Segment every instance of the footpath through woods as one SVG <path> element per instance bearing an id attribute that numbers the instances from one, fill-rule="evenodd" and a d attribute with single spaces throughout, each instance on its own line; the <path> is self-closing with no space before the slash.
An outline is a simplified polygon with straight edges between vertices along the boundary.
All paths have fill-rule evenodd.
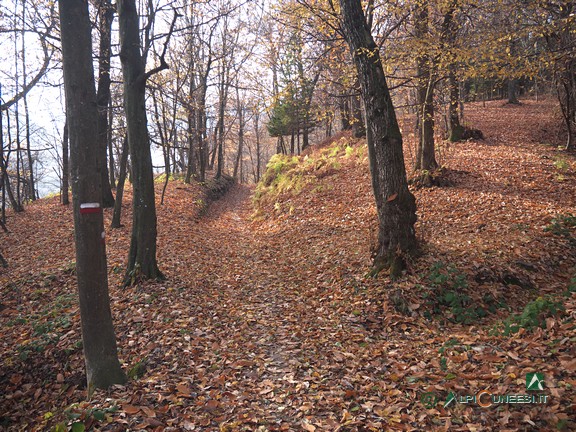
<path id="1" fill-rule="evenodd" d="M 87 430 L 227 431 L 508 430 L 570 430 L 574 425 L 574 297 L 566 297 L 566 314 L 546 319 L 545 328 L 504 336 L 492 335 L 493 325 L 539 296 L 566 291 L 576 263 L 576 253 L 568 237 L 545 230 L 559 214 L 576 214 L 576 165 L 572 156 L 557 151 L 550 143 L 556 138 L 552 104 L 526 101 L 522 106 L 505 107 L 499 102 L 467 106 L 467 119 L 487 135 L 487 140 L 441 146 L 439 159 L 448 169 L 449 186 L 415 191 L 419 207 L 418 231 L 425 253 L 399 281 L 368 278 L 370 243 L 374 235 L 375 213 L 365 152 L 359 142 L 349 142 L 353 150 L 326 169 L 328 162 L 316 163 L 302 192 L 283 193 L 262 206 L 260 216 L 254 217 L 253 189 L 238 185 L 199 218 L 199 187 L 170 182 L 164 205 L 159 207 L 159 264 L 169 279 L 162 282 L 148 282 L 124 289 L 120 287 L 129 240 L 130 202 L 125 203 L 125 228 L 107 231 L 110 286 L 120 357 L 132 379 L 125 386 L 97 392 L 87 401 L 75 291 L 72 215 L 55 198 L 36 203 L 9 219 L 10 234 L 2 237 L 2 251 L 11 266 L 1 272 L 0 321 L 4 334 L 0 349 L 0 430 L 52 430 L 58 424 L 82 423 Z M 466 308 L 491 301 L 498 306 L 493 314 L 464 325 L 437 316 L 430 319 L 436 295 L 430 269 L 442 261 L 441 275 L 469 298 Z M 442 406 L 450 392 L 468 396 L 486 389 L 497 395 L 526 393 L 525 376 L 533 371 L 545 374 L 548 404 L 507 404 L 483 408 L 474 403 Z"/>

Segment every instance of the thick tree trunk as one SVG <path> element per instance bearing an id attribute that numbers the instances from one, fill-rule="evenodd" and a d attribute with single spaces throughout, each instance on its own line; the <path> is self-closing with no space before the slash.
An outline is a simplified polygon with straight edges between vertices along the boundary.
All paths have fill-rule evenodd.
<path id="1" fill-rule="evenodd" d="M 97 165 L 97 108 L 92 65 L 90 24 L 87 2 L 80 0 L 59 0 L 63 65 L 66 100 L 66 108 L 71 148 L 72 180 L 76 252 L 76 271 L 78 282 L 83 343 L 89 395 L 96 388 L 107 388 L 114 384 L 121 384 L 127 381 L 119 363 L 109 299 L 103 220 L 101 205 L 100 177 Z"/>
<path id="2" fill-rule="evenodd" d="M 515 78 L 510 78 L 509 77 L 507 86 L 508 102 L 510 104 L 519 104 L 518 95 L 518 89 L 517 91 L 518 85 L 518 80 Z"/>
<path id="3" fill-rule="evenodd" d="M 108 133 L 109 126 L 108 121 L 108 111 L 110 103 L 110 92 L 111 80 L 110 75 L 111 41 L 112 25 L 114 17 L 114 8 L 109 0 L 99 0 L 98 5 L 98 13 L 100 42 L 99 49 L 99 71 L 97 91 L 98 119 L 98 152 L 99 172 L 101 177 L 102 191 L 102 198 L 104 207 L 109 208 L 114 206 L 114 197 L 112 193 L 107 161 Z"/>
<path id="4" fill-rule="evenodd" d="M 147 77 L 145 71 L 145 66 L 140 47 L 139 20 L 138 12 L 134 0 L 119 0 L 117 4 L 118 8 L 120 35 L 120 57 L 122 64 L 124 87 L 124 105 L 126 116 L 128 141 L 131 159 L 133 191 L 133 223 L 127 271 L 125 277 L 125 284 L 132 284 L 141 279 L 159 279 L 164 278 L 157 265 L 156 250 L 157 224 L 153 172 L 147 123 L 145 94 Z"/>
<path id="5" fill-rule="evenodd" d="M 414 226 L 416 219 L 416 208 L 415 199 L 408 187 L 404 162 L 401 134 L 387 85 L 379 52 L 370 32 L 359 0 L 340 0 L 344 33 L 354 59 L 361 87 L 366 116 L 366 126 L 372 184 L 376 202 L 379 222 L 378 242 L 375 253 L 374 264 L 374 274 L 383 269 L 389 269 L 392 275 L 398 275 L 405 263 L 406 256 L 415 252 L 417 248 Z"/>

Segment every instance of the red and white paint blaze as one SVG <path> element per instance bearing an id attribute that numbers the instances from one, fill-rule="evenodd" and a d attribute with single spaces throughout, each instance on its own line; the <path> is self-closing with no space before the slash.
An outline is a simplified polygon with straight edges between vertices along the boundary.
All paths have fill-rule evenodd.
<path id="1" fill-rule="evenodd" d="M 90 214 L 99 213 L 102 211 L 101 207 L 99 203 L 84 203 L 80 204 L 80 214 Z"/>

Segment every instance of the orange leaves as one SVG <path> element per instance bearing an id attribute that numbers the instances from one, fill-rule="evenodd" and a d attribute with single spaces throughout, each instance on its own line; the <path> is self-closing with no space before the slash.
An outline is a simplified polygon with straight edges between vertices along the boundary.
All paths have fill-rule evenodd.
<path id="1" fill-rule="evenodd" d="M 445 154 L 453 186 L 416 191 L 419 208 L 418 232 L 426 241 L 426 254 L 413 262 L 409 272 L 397 281 L 364 277 L 370 265 L 369 238 L 376 219 L 367 164 L 344 164 L 336 174 L 319 180 L 315 188 L 279 204 L 294 210 L 262 222 L 251 221 L 250 188 L 236 187 L 224 200 L 214 203 L 197 223 L 192 223 L 187 208 L 198 198 L 195 187 L 169 183 L 165 205 L 159 208 L 159 262 L 169 278 L 161 283 L 149 282 L 126 289 L 118 289 L 128 245 L 128 228 L 107 233 L 113 310 L 121 355 L 126 369 L 140 360 L 147 365 L 141 376 L 85 401 L 85 385 L 70 240 L 71 215 L 55 202 L 36 202 L 25 214 L 12 216 L 11 234 L 2 238 L 3 253 L 16 256 L 10 273 L 0 275 L 0 322 L 7 342 L 0 349 L 0 416 L 8 417 L 14 430 L 33 430 L 31 418 L 45 431 L 66 420 L 64 410 L 70 407 L 97 430 L 254 430 L 357 431 L 364 430 L 484 428 L 494 425 L 511 430 L 531 428 L 554 429 L 559 422 L 573 428 L 569 395 L 576 366 L 572 350 L 573 323 L 557 318 L 546 320 L 546 328 L 505 337 L 490 335 L 493 322 L 523 308 L 536 292 L 562 292 L 574 262 L 565 243 L 555 235 L 543 236 L 543 227 L 560 211 L 576 213 L 573 178 L 551 184 L 552 160 L 539 158 L 550 150 L 527 141 L 527 137 L 552 110 L 529 102 L 518 108 L 501 109 L 490 101 L 486 110 L 481 104 L 465 107 L 468 119 L 487 133 L 489 143 L 458 143 Z M 497 298 L 496 313 L 467 326 L 425 318 L 429 297 L 435 295 L 424 272 L 437 260 L 455 264 L 467 281 L 471 304 Z M 486 388 L 496 392 L 524 392 L 526 374 L 537 371 L 545 374 L 545 391 L 552 403 L 534 408 L 508 405 L 489 411 L 476 406 L 441 407 L 449 391 L 466 395 Z M 526 290 L 501 281 L 503 273 L 521 276 L 535 287 Z M 435 393 L 440 402 L 430 409 L 419 400 L 424 392 Z M 574 314 L 576 300 L 567 297 L 567 312 Z M 405 303 L 389 297 L 398 289 Z M 55 229 L 38 229 L 47 220 Z M 87 417 L 97 410 L 103 421 Z"/>
<path id="2" fill-rule="evenodd" d="M 128 414 L 131 415 L 138 414 L 136 413 L 140 412 L 140 407 L 138 407 L 131 405 L 127 404 L 122 406 L 122 410 Z"/>

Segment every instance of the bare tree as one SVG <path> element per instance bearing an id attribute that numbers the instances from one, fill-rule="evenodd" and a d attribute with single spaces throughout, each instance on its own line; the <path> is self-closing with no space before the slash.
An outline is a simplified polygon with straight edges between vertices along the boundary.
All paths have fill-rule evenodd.
<path id="1" fill-rule="evenodd" d="M 72 180 L 76 253 L 76 268 L 88 389 L 90 395 L 95 388 L 107 388 L 111 385 L 124 383 L 126 379 L 119 362 L 110 306 L 108 283 L 100 184 L 101 178 L 98 172 L 97 152 L 97 110 L 92 55 L 91 26 L 88 13 L 88 4 L 83 0 L 59 0 L 63 65 L 67 112 L 71 148 Z"/>
<path id="2" fill-rule="evenodd" d="M 146 59 L 153 39 L 149 32 L 151 23 L 146 27 L 145 46 L 141 47 L 138 11 L 134 0 L 119 0 L 117 4 L 119 20 L 122 70 L 123 75 L 124 105 L 126 116 L 127 134 L 132 170 L 133 192 L 133 222 L 130 249 L 124 284 L 131 284 L 140 279 L 160 279 L 164 277 L 158 267 L 156 253 L 157 223 L 154 184 L 150 145 L 150 138 L 147 125 L 146 102 L 146 83 L 152 75 L 168 68 L 165 58 L 169 37 L 166 40 L 163 51 L 159 58 L 160 65 L 149 71 L 145 71 Z M 173 32 L 176 19 L 175 13 L 168 35 Z M 153 20 L 153 11 L 149 11 L 150 15 L 149 20 Z"/>
<path id="3" fill-rule="evenodd" d="M 111 126 L 108 122 L 109 118 L 108 110 L 110 105 L 111 67 L 111 59 L 112 27 L 115 10 L 110 0 L 93 0 L 97 6 L 98 14 L 99 49 L 98 62 L 99 68 L 97 90 L 98 118 L 98 156 L 102 186 L 103 204 L 105 208 L 114 207 L 114 197 L 112 193 L 110 179 L 107 162 L 108 130 Z"/>

